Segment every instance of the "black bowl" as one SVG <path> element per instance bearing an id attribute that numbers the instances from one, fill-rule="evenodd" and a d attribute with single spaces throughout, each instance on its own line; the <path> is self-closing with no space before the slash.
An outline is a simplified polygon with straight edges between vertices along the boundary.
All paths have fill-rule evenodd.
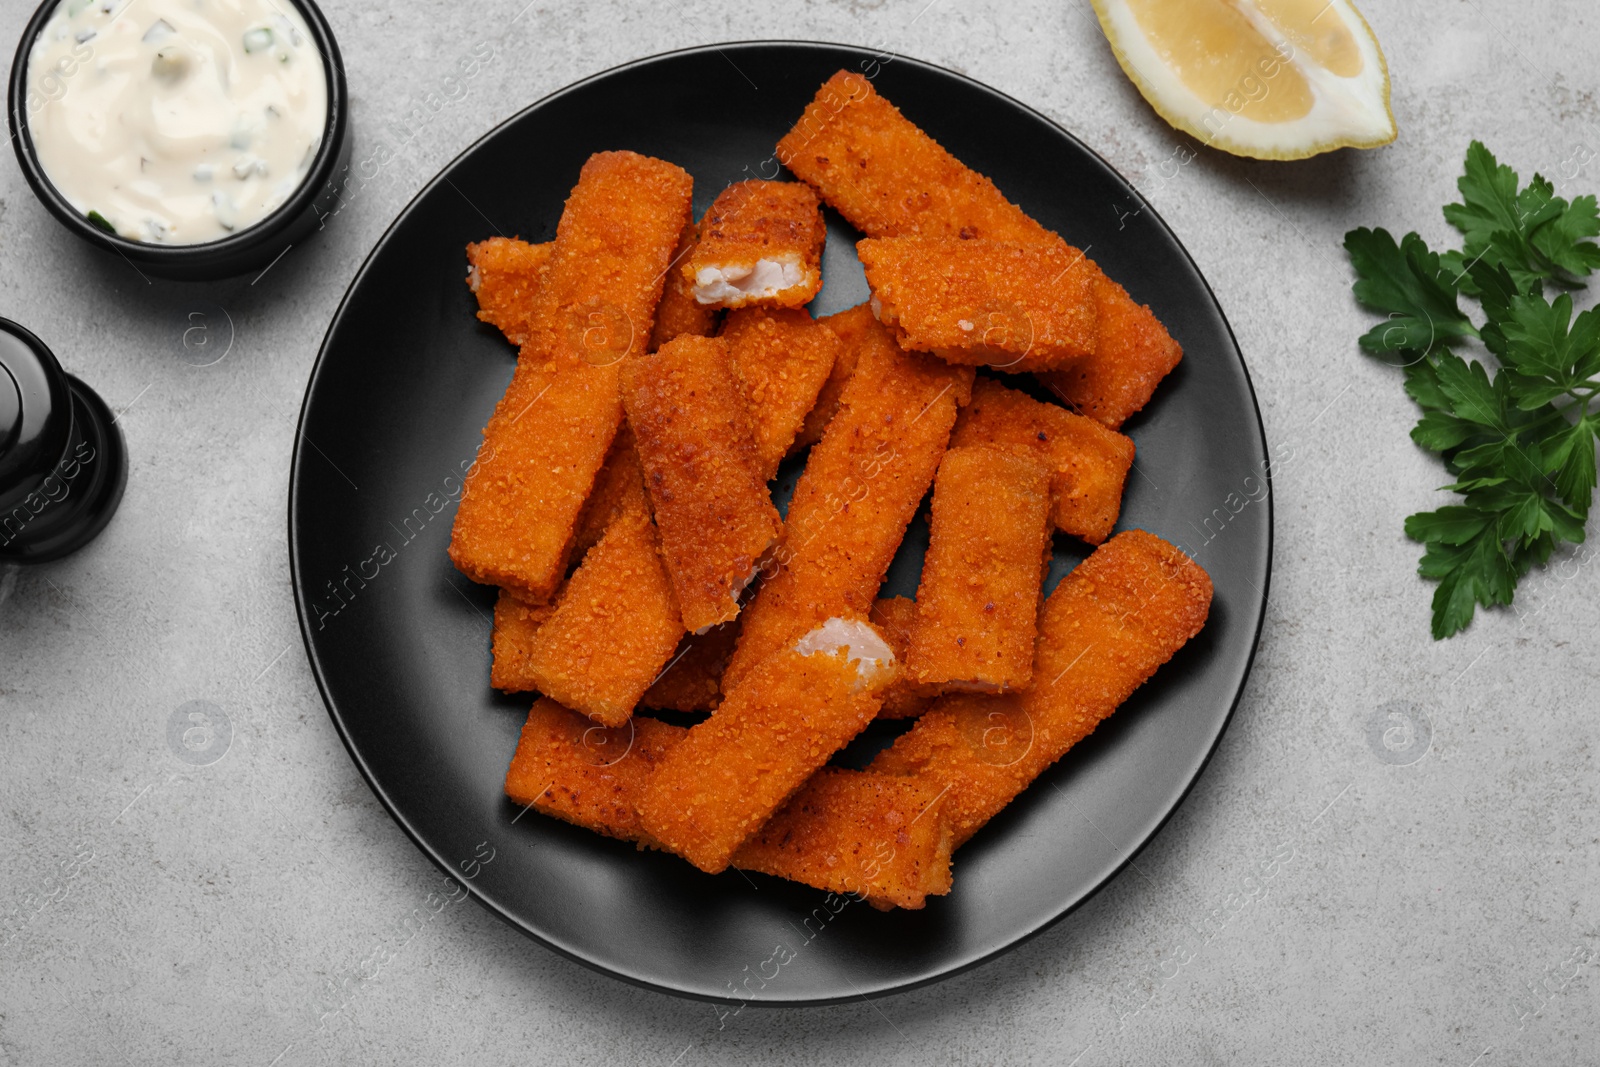
<path id="1" fill-rule="evenodd" d="M 50 181 L 38 159 L 27 122 L 28 58 L 35 40 L 59 5 L 60 0 L 44 0 L 28 23 L 15 54 L 9 83 L 8 119 L 12 142 L 24 176 L 44 206 L 72 233 L 100 249 L 118 254 L 142 271 L 164 278 L 188 281 L 228 277 L 266 267 L 292 245 L 318 230 L 340 196 L 336 177 L 347 170 L 352 148 L 347 87 L 338 45 L 325 18 L 312 0 L 290 0 L 303 16 L 322 58 L 327 82 L 328 115 L 320 148 L 304 181 L 286 202 L 255 225 L 219 240 L 192 245 L 158 245 L 131 240 L 103 230 L 72 206 Z"/>

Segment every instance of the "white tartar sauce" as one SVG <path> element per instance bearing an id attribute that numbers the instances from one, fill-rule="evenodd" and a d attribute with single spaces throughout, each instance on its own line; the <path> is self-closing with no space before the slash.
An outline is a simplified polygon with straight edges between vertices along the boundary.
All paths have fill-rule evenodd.
<path id="1" fill-rule="evenodd" d="M 57 190 L 94 223 L 132 240 L 179 245 L 215 241 L 259 222 L 287 200 L 303 182 L 321 143 L 328 107 L 324 62 L 299 11 L 287 0 L 63 0 L 33 45 L 29 58 L 26 120 L 40 164 Z"/>

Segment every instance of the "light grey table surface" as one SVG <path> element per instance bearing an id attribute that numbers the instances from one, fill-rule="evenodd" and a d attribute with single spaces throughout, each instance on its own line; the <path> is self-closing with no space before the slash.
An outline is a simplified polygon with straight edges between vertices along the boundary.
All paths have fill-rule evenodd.
<path id="1" fill-rule="evenodd" d="M 260 1064 L 363 1063 L 1294 1063 L 1490 1064 L 1595 1062 L 1600 1056 L 1600 818 L 1594 769 L 1600 578 L 1577 555 L 1526 585 L 1517 605 L 1443 644 L 1428 639 L 1428 598 L 1401 517 L 1434 505 L 1442 469 L 1406 438 L 1415 415 L 1394 371 L 1361 357 L 1353 340 L 1371 321 L 1351 300 L 1341 235 L 1356 224 L 1418 229 L 1437 243 L 1466 142 L 1476 136 L 1525 173 L 1568 174 L 1575 153 L 1600 151 L 1600 13 L 1584 2 L 1369 2 L 1367 14 L 1387 51 L 1401 136 L 1393 147 L 1284 166 L 1204 152 L 1173 176 L 1161 166 L 1182 143 L 1123 79 L 1083 0 L 981 6 L 959 0 L 750 4 L 363 4 L 327 0 L 349 71 L 359 160 L 386 145 L 393 158 L 330 228 L 256 281 L 155 285 L 69 238 L 35 200 L 12 161 L 0 162 L 0 312 L 33 328 L 118 411 L 133 459 L 125 502 L 106 534 L 71 560 L 0 576 L 0 1063 Z M 290 593 L 284 514 L 295 417 L 324 328 L 359 264 L 393 217 L 437 170 L 494 124 L 559 86 L 624 61 L 683 45 L 766 36 L 876 44 L 974 76 L 1045 112 L 1101 153 L 1153 202 L 1208 275 L 1247 355 L 1274 454 L 1295 456 L 1275 483 L 1277 549 L 1268 618 L 1251 679 L 1221 747 L 1184 806 L 1132 866 L 1072 917 L 1008 955 L 930 989 L 843 1007 L 738 1013 L 638 990 L 555 956 L 468 902 L 430 910 L 449 884 L 382 811 L 337 738 L 309 672 Z M 205 766 L 182 761 L 168 734 L 175 709 L 197 699 L 219 708 L 232 734 L 225 756 Z M 493 59 L 411 135 L 398 122 L 439 92 L 455 59 L 487 46 Z M 0 41 L 16 40 L 31 5 L 12 0 L 0 15 Z M 1600 190 L 1599 160 L 1561 191 Z"/>

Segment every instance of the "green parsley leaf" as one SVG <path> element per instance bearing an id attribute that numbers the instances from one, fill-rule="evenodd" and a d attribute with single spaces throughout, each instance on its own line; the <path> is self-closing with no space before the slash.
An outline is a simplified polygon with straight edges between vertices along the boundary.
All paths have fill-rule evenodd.
<path id="1" fill-rule="evenodd" d="M 1492 153 L 1480 142 L 1475 140 L 1470 143 L 1466 156 L 1464 174 L 1456 183 L 1464 202 L 1445 206 L 1443 212 L 1447 221 L 1463 234 L 1463 254 L 1472 256 L 1488 248 L 1493 235 L 1498 231 L 1519 232 L 1521 221 L 1518 200 L 1518 176 L 1509 166 L 1499 165 Z"/>
<path id="2" fill-rule="evenodd" d="M 1514 547 L 1508 554 L 1511 560 L 1518 580 L 1535 565 L 1542 566 L 1547 563 L 1555 546 L 1555 539 L 1550 535 L 1545 535 L 1530 545 Z"/>
<path id="3" fill-rule="evenodd" d="M 1600 236 L 1600 215 L 1595 196 L 1587 195 L 1574 199 L 1562 213 L 1533 232 L 1531 240 L 1536 250 L 1555 266 L 1573 276 L 1586 276 L 1600 266 L 1600 245 L 1584 239 Z"/>
<path id="4" fill-rule="evenodd" d="M 1510 602 L 1517 576 L 1516 569 L 1492 527 L 1486 526 L 1481 532 L 1460 544 L 1453 545 L 1435 541 L 1429 542 L 1419 569 L 1421 575 L 1441 580 L 1433 599 L 1432 635 L 1437 640 L 1463 630 L 1473 619 L 1476 605 L 1493 606 Z M 1408 526 L 1421 516 L 1412 516 L 1407 522 Z"/>
<path id="5" fill-rule="evenodd" d="M 1585 415 L 1573 424 L 1557 431 L 1549 437 L 1546 455 L 1546 473 L 1553 477 L 1559 497 L 1581 518 L 1586 518 L 1597 482 L 1595 439 L 1600 433 L 1600 417 Z"/>
<path id="6" fill-rule="evenodd" d="M 1489 523 L 1489 516 L 1475 509 L 1462 506 L 1448 506 L 1432 512 L 1415 514 L 1405 519 L 1405 531 L 1408 537 L 1421 542 L 1435 541 L 1448 545 L 1460 545 L 1471 541 L 1477 537 Z"/>
<path id="7" fill-rule="evenodd" d="M 1445 452 L 1458 448 L 1476 432 L 1476 428 L 1466 421 L 1446 411 L 1430 411 L 1425 413 L 1411 433 L 1412 441 L 1433 452 Z"/>
<path id="8" fill-rule="evenodd" d="M 1406 380 L 1405 389 L 1415 402 L 1426 411 L 1450 411 L 1451 402 L 1444 392 L 1440 385 L 1437 372 L 1432 362 L 1427 360 L 1419 360 L 1405 367 Z"/>
<path id="9" fill-rule="evenodd" d="M 1451 404 L 1458 417 L 1504 434 L 1509 432 L 1502 403 L 1482 364 L 1475 362 L 1469 363 L 1447 350 L 1440 354 L 1435 364 L 1440 389 Z"/>
<path id="10" fill-rule="evenodd" d="M 1444 207 L 1444 218 L 1464 235 L 1460 253 L 1446 256 L 1445 267 L 1459 277 L 1479 261 L 1505 267 L 1521 288 L 1535 287 L 1546 281 L 1566 286 L 1600 266 L 1600 247 L 1588 239 L 1600 234 L 1600 216 L 1592 196 L 1570 202 L 1554 195 L 1554 187 L 1538 173 L 1521 190 L 1516 172 L 1499 162 L 1482 143 L 1474 140 L 1468 148 L 1463 176 L 1457 181 L 1463 202 Z M 1469 293 L 1476 284 L 1475 279 L 1463 288 Z"/>
<path id="11" fill-rule="evenodd" d="M 1500 317 L 1494 317 L 1485 329 L 1486 341 L 1511 373 L 1510 386 L 1522 409 L 1532 411 L 1583 386 L 1600 371 L 1600 314 L 1591 308 L 1573 319 L 1571 295 L 1562 292 L 1552 304 L 1539 295 L 1523 294 L 1513 296 Z"/>
<path id="12" fill-rule="evenodd" d="M 1430 352 L 1453 338 L 1477 335 L 1471 323 L 1458 307 L 1456 290 L 1442 270 L 1438 258 L 1415 232 L 1407 234 L 1398 245 L 1385 229 L 1360 229 L 1347 233 L 1344 244 L 1359 277 L 1352 289 L 1360 302 L 1376 310 L 1389 313 L 1389 320 L 1370 329 L 1360 340 L 1360 346 L 1370 352 Z"/>

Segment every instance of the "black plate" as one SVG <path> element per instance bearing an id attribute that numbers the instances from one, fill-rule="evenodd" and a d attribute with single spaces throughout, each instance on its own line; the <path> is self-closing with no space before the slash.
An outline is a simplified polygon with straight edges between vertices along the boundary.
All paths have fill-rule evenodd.
<path id="1" fill-rule="evenodd" d="M 424 852 L 502 918 L 547 946 L 606 972 L 657 989 L 711 999 L 811 1004 L 899 990 L 947 976 L 1002 952 L 1060 919 L 1118 872 L 1173 812 L 1206 763 L 1244 687 L 1263 617 L 1271 554 L 1271 504 L 1265 496 L 1265 441 L 1246 367 L 1212 292 L 1181 245 L 1138 194 L 1092 151 L 1034 111 L 974 81 L 907 58 L 884 64 L 865 49 L 801 43 L 743 43 L 671 53 L 620 67 L 554 94 L 504 123 L 460 156 L 404 210 L 363 266 L 332 322 L 306 393 L 290 488 L 290 548 L 296 599 L 310 661 L 338 731 L 379 799 Z M 596 150 L 626 148 L 672 160 L 695 175 L 697 214 L 727 182 L 772 171 L 773 147 L 825 79 L 839 68 L 868 70 L 885 97 L 1048 226 L 1086 249 L 1141 302 L 1148 302 L 1185 347 L 1186 358 L 1128 430 L 1139 447 L 1120 526 L 1145 528 L 1187 547 L 1212 574 L 1217 592 L 1208 627 L 1102 728 L 982 831 L 956 858 L 954 892 L 919 911 L 882 914 L 856 903 L 830 915 L 818 891 L 732 871 L 712 878 L 667 855 L 645 852 L 512 807 L 500 790 L 529 700 L 499 696 L 488 687 L 491 591 L 462 579 L 445 557 L 460 476 L 512 371 L 512 352 L 495 331 L 474 321 L 462 246 L 497 232 L 548 241 L 583 160 Z M 843 309 L 867 296 L 848 229 L 833 219 L 818 314 Z M 911 596 L 918 570 L 914 535 L 887 588 Z M 1083 557 L 1082 547 L 1059 538 L 1052 581 Z"/>

